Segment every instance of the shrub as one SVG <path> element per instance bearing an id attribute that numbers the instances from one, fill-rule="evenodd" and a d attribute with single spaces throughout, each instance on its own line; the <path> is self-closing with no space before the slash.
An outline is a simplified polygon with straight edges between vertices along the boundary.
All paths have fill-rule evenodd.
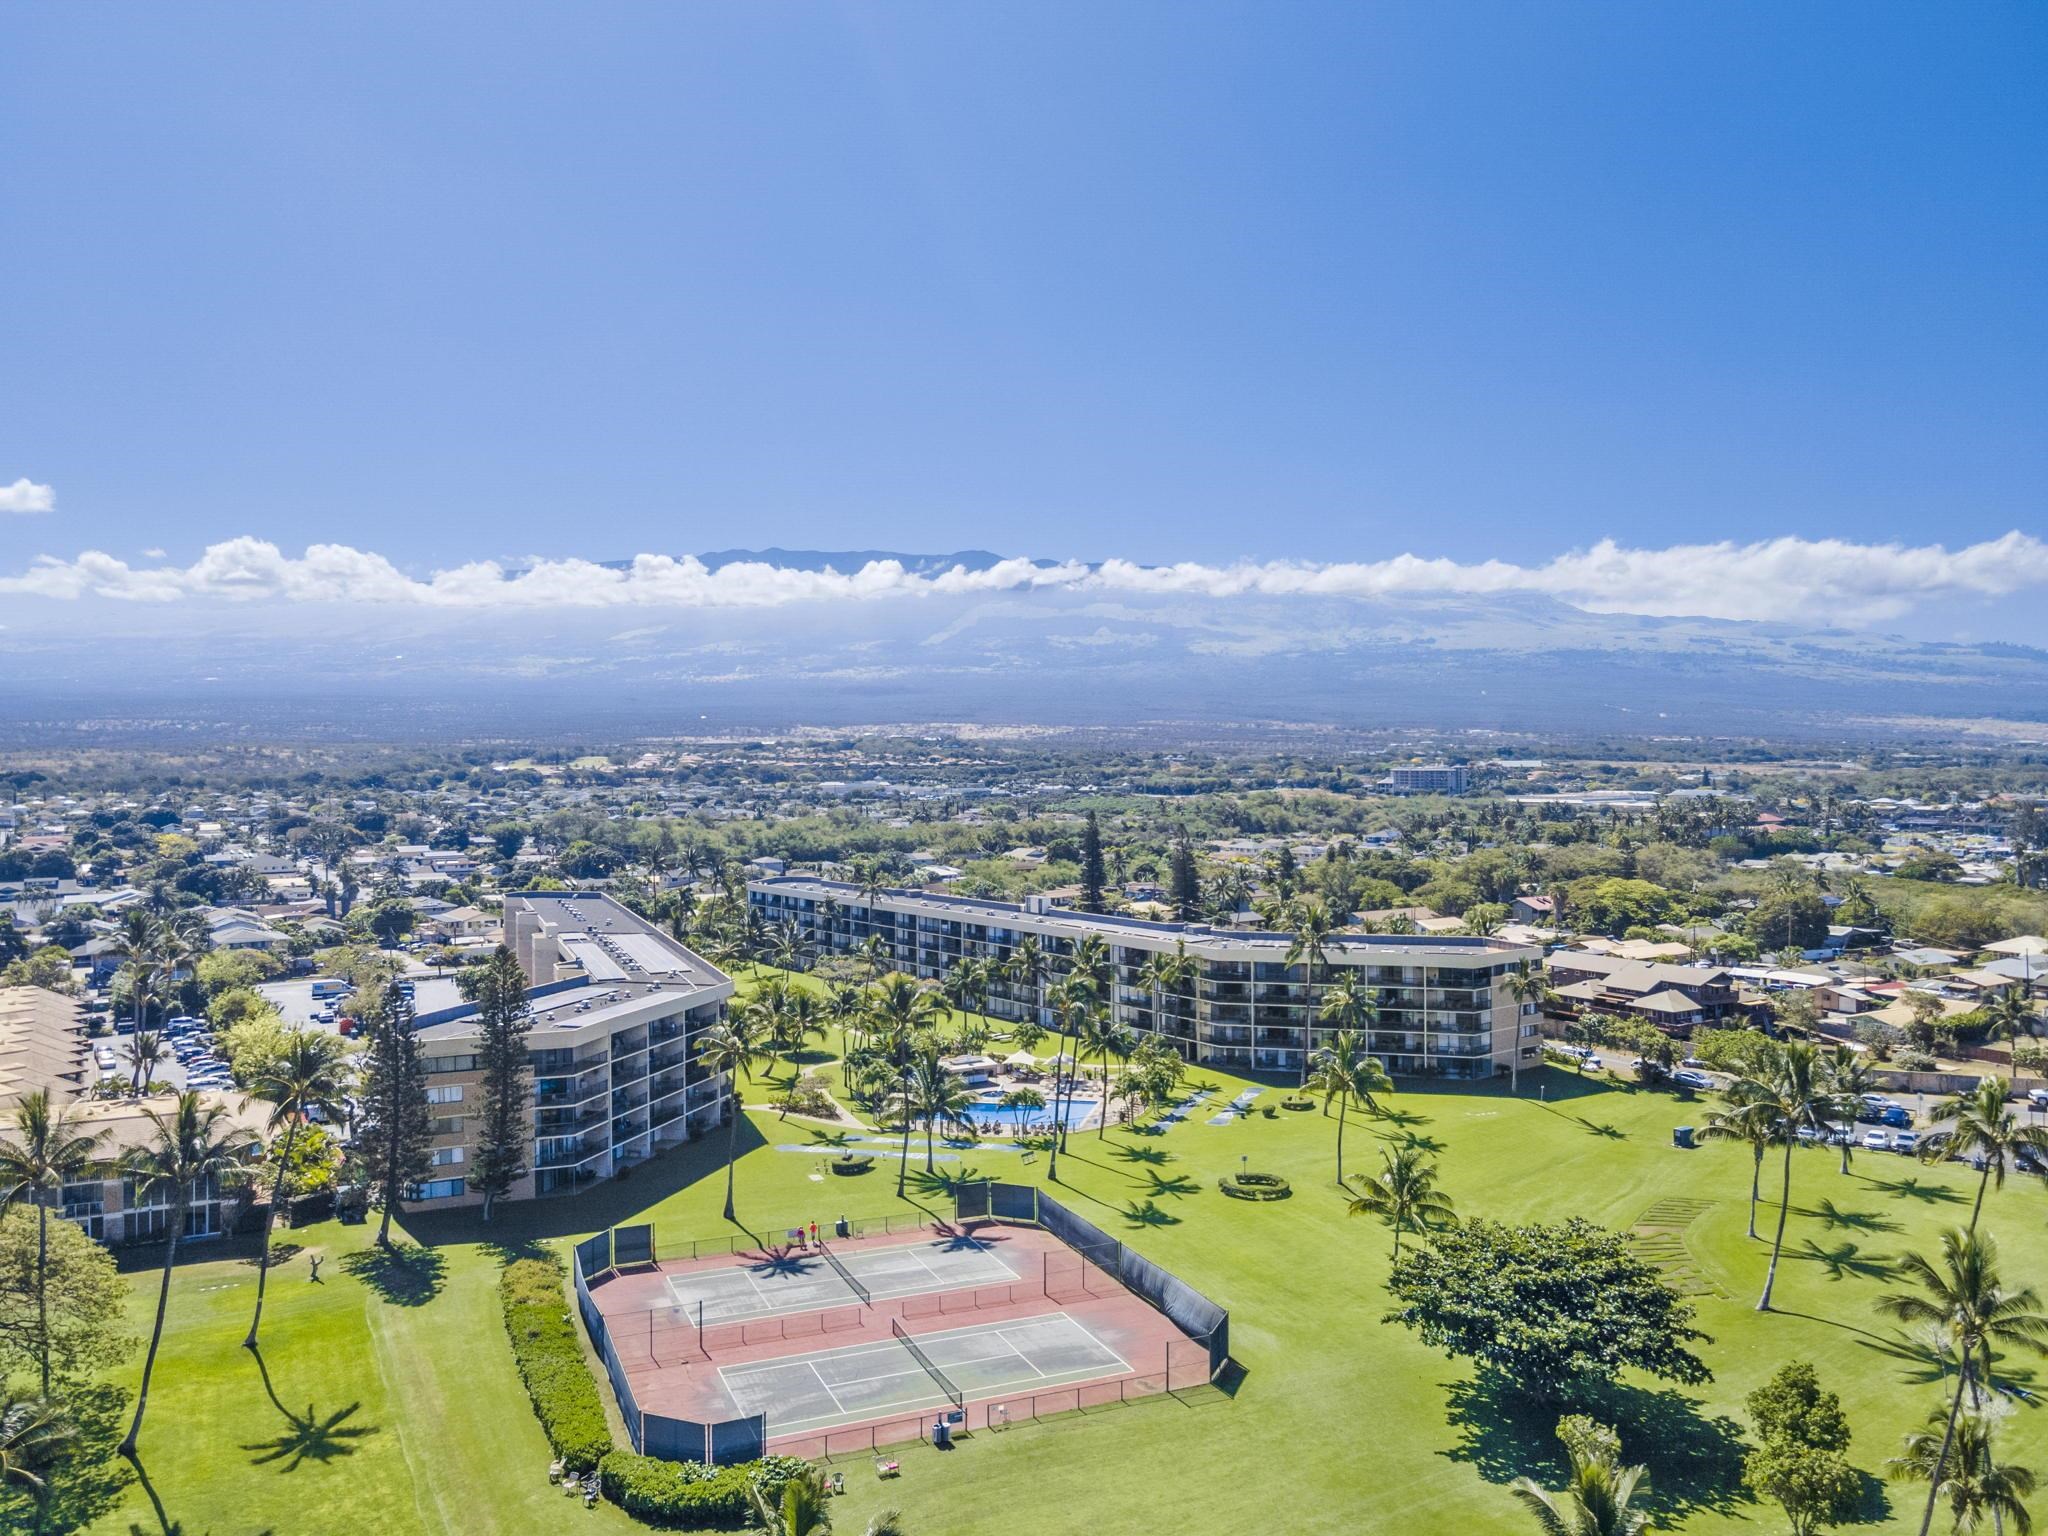
<path id="1" fill-rule="evenodd" d="M 667 1527 L 733 1529 L 746 1525 L 753 1513 L 748 1489 L 757 1489 L 772 1503 L 780 1498 L 785 1483 L 810 1465 L 799 1457 L 774 1456 L 734 1466 L 711 1467 L 699 1462 L 662 1460 L 615 1449 L 599 1462 L 600 1487 L 605 1498 L 629 1514 L 652 1525 Z"/>
<path id="2" fill-rule="evenodd" d="M 1316 1107 L 1316 1099 L 1303 1095 L 1291 1095 L 1282 1099 L 1281 1104 L 1282 1108 L 1293 1111 L 1299 1111 L 1312 1109 Z"/>
<path id="3" fill-rule="evenodd" d="M 587 1472 L 612 1451 L 613 1444 L 597 1384 L 586 1362 L 564 1295 L 564 1271 L 560 1259 L 552 1255 L 518 1260 L 507 1266 L 500 1280 L 501 1307 L 516 1365 L 542 1427 L 555 1451 L 573 1472 Z"/>
<path id="4" fill-rule="evenodd" d="M 1258 1201 L 1274 1201 L 1288 1198 L 1291 1194 L 1291 1186 L 1286 1179 L 1278 1175 L 1256 1172 L 1246 1172 L 1237 1174 L 1225 1174 L 1218 1182 L 1222 1193 L 1235 1198 Z"/>
<path id="5" fill-rule="evenodd" d="M 875 1160 L 872 1155 L 845 1152 L 830 1161 L 829 1166 L 834 1174 L 848 1176 L 867 1173 L 874 1166 Z"/>

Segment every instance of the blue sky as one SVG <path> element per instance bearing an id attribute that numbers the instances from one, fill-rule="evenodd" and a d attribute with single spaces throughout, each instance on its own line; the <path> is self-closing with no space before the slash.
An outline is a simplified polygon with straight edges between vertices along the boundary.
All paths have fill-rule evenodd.
<path id="1" fill-rule="evenodd" d="M 137 6 L 99 2 L 1 9 L 0 479 L 53 487 L 55 510 L 0 518 L 0 572 L 87 549 L 188 561 L 217 540 L 342 541 L 416 572 L 483 557 L 620 556 L 753 545 L 995 550 L 1058 558 L 1540 561 L 1606 537 L 1639 546 L 1782 536 L 1961 545 L 2048 524 L 2048 11 L 2038 6 L 1193 4 Z"/>

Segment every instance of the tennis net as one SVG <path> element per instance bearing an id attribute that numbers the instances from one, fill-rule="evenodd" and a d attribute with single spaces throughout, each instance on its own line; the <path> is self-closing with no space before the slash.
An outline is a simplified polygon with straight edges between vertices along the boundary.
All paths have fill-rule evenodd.
<path id="1" fill-rule="evenodd" d="M 895 1318 L 891 1316 L 890 1324 L 893 1335 L 941 1388 L 956 1409 L 965 1410 L 964 1398 L 957 1386 L 937 1367 Z"/>
<path id="2" fill-rule="evenodd" d="M 869 1291 L 846 1267 L 821 1239 L 817 1246 L 819 1252 L 844 1282 L 860 1299 L 864 1304 L 872 1306 L 872 1297 Z"/>

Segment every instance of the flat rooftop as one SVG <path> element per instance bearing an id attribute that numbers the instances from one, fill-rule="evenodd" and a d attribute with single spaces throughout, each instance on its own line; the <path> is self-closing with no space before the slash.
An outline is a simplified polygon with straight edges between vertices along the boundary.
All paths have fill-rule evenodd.
<path id="1" fill-rule="evenodd" d="M 1112 914 L 1094 914 L 1063 908 L 1033 911 L 1020 904 L 892 888 L 880 891 L 878 899 L 891 908 L 949 920 L 1028 925 L 1035 930 L 1075 937 L 1097 934 L 1106 939 L 1184 939 L 1192 943 L 1206 941 L 1284 953 L 1291 943 L 1291 935 L 1267 930 L 1233 930 L 1180 922 L 1147 920 Z M 1346 934 L 1333 935 L 1325 947 L 1332 952 L 1396 951 L 1402 955 L 1439 955 L 1449 958 L 1536 956 L 1536 947 L 1484 936 Z M 858 885 L 814 877 L 782 876 L 748 881 L 748 890 L 834 901 L 846 907 L 870 904 Z"/>

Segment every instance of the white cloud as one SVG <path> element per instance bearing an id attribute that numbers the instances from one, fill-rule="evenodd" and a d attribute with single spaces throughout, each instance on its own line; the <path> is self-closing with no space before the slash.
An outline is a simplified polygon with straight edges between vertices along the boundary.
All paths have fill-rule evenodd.
<path id="1" fill-rule="evenodd" d="M 39 485 L 22 476 L 10 485 L 0 485 L 0 515 L 13 514 L 39 514 L 53 511 L 55 506 L 54 488 L 49 485 Z"/>
<path id="2" fill-rule="evenodd" d="M 513 608 L 766 608 L 808 603 L 863 602 L 1056 590 L 1084 595 L 1375 598 L 1536 593 L 1594 612 L 1863 625 L 1897 618 L 1925 601 L 1961 597 L 1994 598 L 2048 586 L 2048 543 L 2016 531 L 1960 549 L 1796 538 L 1632 549 L 1609 540 L 1531 566 L 1496 560 L 1467 563 L 1402 554 L 1371 562 L 1243 562 L 1227 565 L 1001 561 L 987 569 L 915 575 L 895 561 L 876 561 L 850 572 L 804 570 L 742 561 L 711 570 L 695 557 L 642 554 L 620 569 L 578 559 L 538 561 L 513 573 L 495 561 L 477 561 L 416 578 L 378 554 L 336 544 L 315 544 L 296 557 L 252 536 L 214 544 L 189 566 L 162 563 L 138 567 L 98 550 L 67 560 L 43 556 L 22 573 L 0 578 L 0 592 L 64 600 L 100 598 L 138 602 L 283 600 L 475 610 Z"/>

